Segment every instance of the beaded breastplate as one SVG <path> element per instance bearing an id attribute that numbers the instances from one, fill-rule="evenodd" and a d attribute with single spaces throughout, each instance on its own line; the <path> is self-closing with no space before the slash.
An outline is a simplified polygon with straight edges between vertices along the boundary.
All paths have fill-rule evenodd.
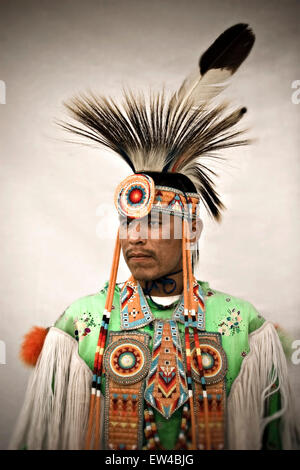
<path id="1" fill-rule="evenodd" d="M 197 449 L 224 449 L 224 418 L 226 394 L 225 389 L 225 376 L 227 369 L 226 355 L 222 347 L 220 333 L 209 333 L 205 331 L 205 308 L 203 292 L 194 277 L 193 284 L 193 307 L 196 313 L 194 321 L 190 320 L 190 333 L 196 327 L 200 343 L 196 345 L 191 334 L 191 378 L 187 377 L 186 368 L 187 355 L 182 345 L 177 323 L 184 323 L 183 299 L 179 300 L 171 319 L 165 320 L 155 318 L 138 282 L 131 277 L 123 286 L 120 296 L 121 332 L 110 332 L 104 356 L 104 365 L 106 376 L 106 393 L 104 445 L 106 449 L 162 449 L 154 419 L 153 409 L 157 411 L 166 419 L 171 419 L 174 412 L 182 407 L 182 419 L 176 449 L 189 449 L 191 415 L 188 403 L 189 393 L 193 397 L 197 445 Z M 148 334 L 136 330 L 154 322 L 154 330 L 153 341 Z M 201 351 L 202 374 L 198 362 L 199 350 Z M 205 414 L 205 401 L 208 408 Z M 152 352 L 149 346 L 152 340 Z"/>

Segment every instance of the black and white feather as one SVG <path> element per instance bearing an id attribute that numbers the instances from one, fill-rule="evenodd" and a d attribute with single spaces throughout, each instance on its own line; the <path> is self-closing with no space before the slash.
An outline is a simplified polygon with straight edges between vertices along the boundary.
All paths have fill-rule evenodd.
<path id="1" fill-rule="evenodd" d="M 175 97 L 176 100 L 183 103 L 188 99 L 193 102 L 194 107 L 204 103 L 208 103 L 224 89 L 227 85 L 231 76 L 233 75 L 249 54 L 253 46 L 255 40 L 255 36 L 247 24 L 240 23 L 233 26 L 224 31 L 202 55 L 199 60 L 199 69 L 192 73 L 184 80 Z"/>

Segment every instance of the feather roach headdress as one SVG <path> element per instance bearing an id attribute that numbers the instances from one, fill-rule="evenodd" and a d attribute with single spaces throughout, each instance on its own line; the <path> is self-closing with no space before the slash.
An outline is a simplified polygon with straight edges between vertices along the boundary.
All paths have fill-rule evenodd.
<path id="1" fill-rule="evenodd" d="M 164 173 L 167 179 L 167 173 L 183 174 L 192 182 L 196 191 L 210 213 L 216 220 L 220 220 L 220 212 L 224 207 L 216 191 L 212 176 L 217 176 L 214 171 L 203 164 L 203 157 L 220 158 L 217 153 L 224 149 L 247 144 L 249 141 L 240 137 L 244 131 L 235 127 L 247 110 L 243 107 L 230 112 L 227 104 L 213 105 L 212 101 L 225 87 L 229 78 L 238 68 L 248 55 L 256 38 L 247 24 L 238 24 L 224 31 L 199 59 L 199 70 L 186 78 L 178 90 L 170 96 L 163 91 L 157 93 L 151 92 L 147 98 L 142 92 L 135 95 L 130 91 L 123 91 L 125 97 L 120 105 L 113 99 L 91 94 L 73 98 L 70 102 L 65 104 L 71 115 L 80 124 L 60 123 L 62 127 L 76 134 L 93 140 L 109 148 L 121 156 L 135 173 L 148 172 Z"/>

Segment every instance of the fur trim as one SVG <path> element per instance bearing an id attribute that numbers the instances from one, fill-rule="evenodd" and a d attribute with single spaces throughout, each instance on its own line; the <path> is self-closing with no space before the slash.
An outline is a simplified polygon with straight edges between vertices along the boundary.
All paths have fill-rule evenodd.
<path id="1" fill-rule="evenodd" d="M 44 344 L 45 339 L 48 332 L 49 328 L 46 328 L 35 326 L 24 336 L 24 339 L 20 349 L 19 356 L 22 362 L 27 365 L 31 366 L 35 366 Z"/>

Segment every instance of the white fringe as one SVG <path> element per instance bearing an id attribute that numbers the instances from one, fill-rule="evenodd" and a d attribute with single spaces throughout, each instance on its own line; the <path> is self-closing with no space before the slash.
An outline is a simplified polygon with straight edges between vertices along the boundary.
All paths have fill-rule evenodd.
<path id="1" fill-rule="evenodd" d="M 92 378 L 92 372 L 85 362 L 78 355 L 78 342 L 68 334 L 52 326 L 47 334 L 44 345 L 35 368 L 30 377 L 23 406 L 10 443 L 9 449 L 21 449 L 25 444 L 27 449 L 34 450 L 44 449 L 49 450 L 63 449 L 68 450 L 83 449 L 88 418 L 90 394 Z M 102 399 L 102 412 L 104 399 Z"/>
<path id="2" fill-rule="evenodd" d="M 58 449 L 72 450 L 83 449 L 88 417 L 92 371 L 78 354 L 78 342 L 62 330 L 52 327 L 49 331 L 36 366 L 30 377 L 22 409 L 8 449 L 20 449 L 25 445 L 29 450 L 47 449 L 51 450 Z M 293 449 L 298 447 L 300 433 L 295 422 L 295 408 L 288 376 L 287 363 L 277 332 L 271 322 L 265 322 L 260 328 L 249 335 L 250 352 L 243 361 L 239 375 L 232 385 L 227 404 L 227 449 L 261 449 L 264 427 L 274 419 L 281 416 L 281 437 L 283 449 Z M 271 395 L 278 391 L 270 388 L 278 378 L 282 409 L 270 417 L 264 417 L 265 409 Z M 104 400 L 102 396 L 101 405 L 102 414 L 101 429 L 103 429 Z"/>
<path id="3" fill-rule="evenodd" d="M 283 449 L 294 449 L 299 447 L 299 430 L 295 421 L 295 409 L 294 398 L 289 381 L 287 363 L 281 343 L 273 323 L 266 321 L 261 327 L 249 335 L 249 341 L 250 351 L 243 361 L 240 372 L 232 385 L 227 404 L 227 445 L 230 450 L 257 450 L 261 449 L 264 430 L 267 424 L 276 418 L 281 417 L 281 440 Z M 269 397 L 279 389 L 280 390 L 281 404 L 281 409 L 271 416 L 265 416 L 265 410 L 269 403 Z M 278 386 L 275 390 L 271 388 L 278 378 Z"/>

